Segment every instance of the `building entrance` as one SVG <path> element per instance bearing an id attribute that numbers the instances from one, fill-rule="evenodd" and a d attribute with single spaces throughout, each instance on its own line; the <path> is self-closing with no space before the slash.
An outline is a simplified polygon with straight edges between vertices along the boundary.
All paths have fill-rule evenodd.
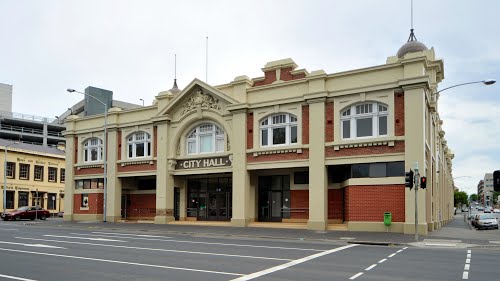
<path id="1" fill-rule="evenodd" d="M 225 221 L 230 220 L 232 215 L 232 179 L 228 177 L 221 178 L 189 179 L 188 181 L 188 200 L 187 217 L 194 217 L 198 220 Z"/>
<path id="2" fill-rule="evenodd" d="M 290 218 L 290 179 L 288 175 L 283 176 L 265 176 L 259 177 L 259 189 L 258 208 L 259 212 L 258 217 L 259 221 L 268 221 L 281 222 L 283 218 Z"/>

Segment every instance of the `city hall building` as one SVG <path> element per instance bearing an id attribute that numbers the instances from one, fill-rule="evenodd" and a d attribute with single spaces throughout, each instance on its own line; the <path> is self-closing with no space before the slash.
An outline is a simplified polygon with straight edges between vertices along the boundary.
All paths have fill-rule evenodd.
<path id="1" fill-rule="evenodd" d="M 312 230 L 324 230 L 338 227 L 354 231 L 387 231 L 403 233 L 415 233 L 415 191 L 405 187 L 404 173 L 418 165 L 421 176 L 427 176 L 427 189 L 418 191 L 418 233 L 426 234 L 451 220 L 453 216 L 452 152 L 448 149 L 437 108 L 437 85 L 444 77 L 442 60 L 435 58 L 435 51 L 416 41 L 410 41 L 382 65 L 330 74 L 322 70 L 309 71 L 302 69 L 291 59 L 268 62 L 262 69 L 264 76 L 255 78 L 240 75 L 227 84 L 214 86 L 195 79 L 180 91 L 174 81 L 174 89 L 157 94 L 154 105 L 125 110 L 114 107 L 108 110 L 107 121 L 103 114 L 86 117 L 70 116 L 66 118 L 66 150 L 65 221 L 102 220 L 105 211 L 108 223 L 126 220 L 150 220 L 159 225 L 175 221 L 228 221 L 232 226 L 245 227 L 260 222 L 298 223 Z M 104 153 L 107 165 L 106 206 L 104 210 Z M 392 213 L 392 223 L 388 228 L 383 224 L 385 212 Z M 106 120 L 108 137 L 104 143 L 104 126 Z"/>

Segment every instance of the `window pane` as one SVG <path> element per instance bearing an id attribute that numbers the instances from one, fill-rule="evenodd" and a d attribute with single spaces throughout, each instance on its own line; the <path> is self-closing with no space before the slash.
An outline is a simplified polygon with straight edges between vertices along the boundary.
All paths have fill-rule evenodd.
<path id="1" fill-rule="evenodd" d="M 191 154 L 196 153 L 196 143 L 194 141 L 190 141 L 189 143 L 188 141 L 188 154 Z"/>
<path id="2" fill-rule="evenodd" d="M 297 126 L 291 126 L 291 141 L 289 142 L 293 143 L 297 143 Z"/>
<path id="3" fill-rule="evenodd" d="M 373 136 L 372 135 L 372 118 L 361 118 L 363 119 L 358 119 L 356 120 L 357 124 L 357 137 Z"/>
<path id="4" fill-rule="evenodd" d="M 205 136 L 200 136 L 200 153 L 205 153 L 214 151 L 213 150 L 214 145 L 213 142 L 213 136 L 211 135 L 203 135 Z"/>
<path id="5" fill-rule="evenodd" d="M 263 146 L 267 146 L 268 144 L 268 131 L 267 129 L 263 129 L 262 131 L 261 129 L 261 135 L 262 141 L 261 139 L 262 145 Z"/>
<path id="6" fill-rule="evenodd" d="M 130 144 L 128 146 L 128 157 L 131 158 L 133 157 L 133 146 L 134 145 Z"/>
<path id="7" fill-rule="evenodd" d="M 387 135 L 387 116 L 380 116 L 379 119 L 379 135 Z"/>
<path id="8" fill-rule="evenodd" d="M 220 152 L 224 151 L 224 139 L 222 138 L 217 138 L 216 141 L 216 152 Z"/>
<path id="9" fill-rule="evenodd" d="M 276 128 L 274 129 L 273 130 L 273 144 L 285 144 L 286 138 L 286 129 L 284 128 Z"/>
<path id="10" fill-rule="evenodd" d="M 404 162 L 402 161 L 400 162 L 391 162 L 387 163 L 387 177 L 404 176 L 405 174 Z"/>
<path id="11" fill-rule="evenodd" d="M 350 120 L 344 120 L 346 121 L 342 121 L 343 127 L 342 125 L 343 129 L 342 127 L 343 133 L 343 138 L 350 138 Z"/>
<path id="12" fill-rule="evenodd" d="M 374 163 L 370 164 L 369 176 L 373 178 L 374 177 L 385 177 L 386 175 L 386 163 Z"/>
<path id="13" fill-rule="evenodd" d="M 97 161 L 98 159 L 97 149 L 94 148 L 90 150 L 91 156 L 90 158 L 92 158 L 89 160 L 93 161 Z"/>
<path id="14" fill-rule="evenodd" d="M 136 146 L 136 155 L 134 156 L 138 157 L 142 157 L 145 156 L 144 151 L 144 143 L 137 143 Z"/>
<path id="15" fill-rule="evenodd" d="M 369 164 L 355 164 L 351 166 L 352 176 L 354 178 L 365 178 L 369 176 Z"/>

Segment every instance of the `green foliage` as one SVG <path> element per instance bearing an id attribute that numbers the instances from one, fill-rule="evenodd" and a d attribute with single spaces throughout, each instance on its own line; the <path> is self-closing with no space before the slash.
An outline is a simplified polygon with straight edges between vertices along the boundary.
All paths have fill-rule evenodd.
<path id="1" fill-rule="evenodd" d="M 473 201 L 478 201 L 478 197 L 477 194 L 471 194 L 470 196 L 470 200 Z"/>
<path id="2" fill-rule="evenodd" d="M 496 205 L 498 202 L 498 197 L 500 194 L 500 192 L 496 191 L 495 190 L 493 197 L 493 203 Z"/>
<path id="3" fill-rule="evenodd" d="M 459 191 L 455 191 L 454 194 L 454 206 L 456 207 L 464 205 L 467 205 L 468 201 L 467 199 L 468 199 L 467 193 Z"/>

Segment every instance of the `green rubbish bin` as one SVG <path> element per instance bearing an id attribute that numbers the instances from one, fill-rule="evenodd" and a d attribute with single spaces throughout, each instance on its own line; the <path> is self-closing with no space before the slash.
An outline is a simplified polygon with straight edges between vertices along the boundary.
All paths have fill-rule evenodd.
<path id="1" fill-rule="evenodd" d="M 390 226 L 392 221 L 392 213 L 389 212 L 385 212 L 384 215 L 384 223 L 386 226 Z"/>

